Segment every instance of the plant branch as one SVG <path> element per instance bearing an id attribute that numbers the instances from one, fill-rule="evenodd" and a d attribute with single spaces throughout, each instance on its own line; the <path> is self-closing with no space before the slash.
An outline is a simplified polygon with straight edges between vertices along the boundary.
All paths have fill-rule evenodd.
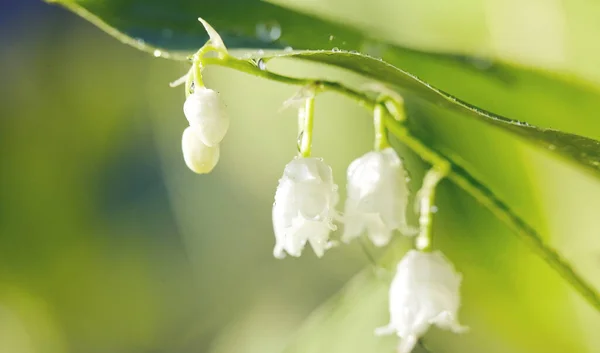
<path id="1" fill-rule="evenodd" d="M 487 187 L 471 175 L 455 161 L 427 146 L 420 140 L 410 134 L 406 127 L 394 119 L 390 114 L 385 114 L 385 124 L 389 131 L 401 142 L 427 162 L 434 166 L 450 162 L 450 171 L 447 178 L 470 195 L 487 209 L 510 229 L 553 269 L 586 299 L 588 303 L 598 311 L 600 311 L 600 297 L 594 288 L 587 281 L 574 271 L 571 265 L 546 243 L 533 227 L 515 213 Z M 285 84 L 304 86 L 311 84 L 316 85 L 318 91 L 334 91 L 355 100 L 360 105 L 372 111 L 379 102 L 363 92 L 355 90 L 337 82 L 314 79 L 306 79 L 290 77 L 271 72 L 263 68 L 259 68 L 253 61 L 240 59 L 230 56 L 216 58 L 212 57 L 203 57 L 203 65 L 219 65 Z"/>

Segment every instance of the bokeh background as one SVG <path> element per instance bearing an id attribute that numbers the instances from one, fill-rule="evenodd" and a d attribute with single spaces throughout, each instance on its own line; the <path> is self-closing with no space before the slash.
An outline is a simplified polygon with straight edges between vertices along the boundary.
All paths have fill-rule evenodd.
<path id="1" fill-rule="evenodd" d="M 360 279 L 342 289 L 358 272 L 367 277 L 379 272 L 372 263 L 383 251 L 356 243 L 332 250 L 321 260 L 308 251 L 299 259 L 274 260 L 270 213 L 275 187 L 285 164 L 297 153 L 295 112 L 280 107 L 297 89 L 216 67 L 206 70 L 206 84 L 221 92 L 232 117 L 231 128 L 223 144 L 220 164 L 211 175 L 199 176 L 187 170 L 180 154 L 180 137 L 187 123 L 182 113 L 183 90 L 169 88 L 168 83 L 186 72 L 187 66 L 151 56 L 124 45 L 78 17 L 58 7 L 34 0 L 0 1 L 0 353 L 191 352 L 236 353 L 296 351 L 301 352 L 393 352 L 395 338 L 373 338 L 371 328 L 387 323 L 387 274 L 378 275 L 377 285 L 361 288 Z M 418 60 L 404 62 L 405 68 L 462 99 L 502 115 L 599 139 L 600 78 L 597 6 L 585 1 L 383 1 L 281 1 L 275 3 L 350 23 L 407 48 L 440 53 L 439 66 L 421 66 Z M 600 352 L 600 316 L 491 214 L 454 186 L 444 181 L 439 191 L 436 242 L 464 275 L 462 321 L 472 327 L 469 334 L 458 336 L 433 329 L 424 339 L 432 352 Z M 478 175 L 545 236 L 591 282 L 600 288 L 600 182 L 518 139 L 478 123 L 451 118 L 426 123 L 433 139 L 459 153 Z M 342 191 L 348 163 L 371 148 L 372 134 L 368 113 L 344 98 L 327 93 L 318 99 L 314 152 L 330 163 Z M 315 64 L 281 61 L 268 67 L 297 76 L 331 77 L 359 85 L 369 80 Z M 548 70 L 546 75 L 517 86 L 525 101 L 508 101 L 511 81 L 490 58 L 526 68 Z M 551 80 L 578 87 L 561 102 L 585 108 L 586 114 L 573 116 L 557 108 L 556 95 L 539 94 Z M 471 56 L 472 81 L 457 80 L 459 67 L 445 53 Z M 403 151 L 416 191 L 426 165 L 408 151 Z M 341 289 L 343 294 L 303 325 L 310 314 Z M 494 95 L 472 87 L 496 84 L 500 80 L 507 83 Z M 411 244 L 402 238 L 394 245 L 401 251 Z"/>

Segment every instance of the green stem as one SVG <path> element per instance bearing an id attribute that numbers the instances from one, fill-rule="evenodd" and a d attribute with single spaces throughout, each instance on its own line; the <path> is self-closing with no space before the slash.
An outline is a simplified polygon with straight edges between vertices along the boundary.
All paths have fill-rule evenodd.
<path id="1" fill-rule="evenodd" d="M 420 140 L 410 134 L 404 125 L 399 124 L 395 119 L 386 114 L 385 119 L 385 125 L 394 136 L 424 160 L 433 165 L 438 165 L 448 162 L 452 163 L 448 179 L 461 188 L 484 206 L 510 229 L 563 278 L 574 287 L 591 306 L 600 312 L 600 297 L 593 287 L 586 280 L 576 273 L 570 264 L 565 260 L 552 248 L 542 240 L 541 236 L 483 184 L 473 177 L 455 161 L 443 156 L 427 146 Z M 260 69 L 252 62 L 228 56 L 217 58 L 203 58 L 203 65 L 217 65 L 226 67 L 264 78 L 282 83 L 301 86 L 315 84 L 321 90 L 334 91 L 353 99 L 360 105 L 372 111 L 378 102 L 362 92 L 354 90 L 336 82 L 288 77 Z"/>
<path id="2" fill-rule="evenodd" d="M 417 195 L 417 200 L 420 210 L 419 215 L 419 222 L 420 230 L 416 240 L 416 248 L 421 251 L 430 252 L 432 249 L 432 231 L 433 209 L 434 205 L 436 188 L 439 183 L 450 171 L 450 163 L 444 159 L 443 162 L 439 162 L 432 167 L 425 175 L 422 186 Z"/>
<path id="3" fill-rule="evenodd" d="M 204 83 L 202 77 L 202 67 L 200 63 L 201 62 L 195 61 L 193 64 L 193 70 L 194 88 L 200 87 L 204 87 Z"/>
<path id="4" fill-rule="evenodd" d="M 391 146 L 390 145 L 387 136 L 387 131 L 385 125 L 384 118 L 387 113 L 386 107 L 382 104 L 376 104 L 374 108 L 374 120 L 375 140 L 374 147 L 376 151 L 380 151 Z"/>
<path id="5" fill-rule="evenodd" d="M 300 132 L 301 134 L 300 155 L 305 158 L 311 156 L 312 142 L 313 131 L 314 121 L 314 101 L 315 99 L 314 96 L 306 98 L 304 110 L 300 119 L 302 119 L 301 123 L 302 127 Z"/>
<path id="6" fill-rule="evenodd" d="M 370 110 L 374 109 L 376 101 L 359 91 L 347 87 L 337 82 L 322 80 L 294 78 L 282 75 L 258 68 L 253 62 L 228 56 L 224 58 L 219 58 L 207 57 L 203 59 L 203 65 L 215 65 L 227 67 L 259 77 L 286 84 L 301 86 L 315 85 L 318 91 L 333 91 L 346 96 L 356 101 L 360 105 Z"/>

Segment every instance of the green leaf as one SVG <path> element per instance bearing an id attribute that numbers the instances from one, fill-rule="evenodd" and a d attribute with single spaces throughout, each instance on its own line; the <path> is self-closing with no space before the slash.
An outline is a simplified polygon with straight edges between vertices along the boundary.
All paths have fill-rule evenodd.
<path id="1" fill-rule="evenodd" d="M 208 37 L 203 27 L 198 22 L 197 17 L 202 16 L 218 30 L 229 47 L 282 47 L 290 45 L 296 48 L 326 48 L 330 46 L 329 34 L 334 34 L 344 49 L 361 49 L 368 39 L 358 31 L 261 1 L 243 1 L 233 0 L 217 1 L 109 0 L 57 0 L 62 4 L 99 26 L 122 41 L 154 54 L 176 59 L 183 59 L 204 44 Z M 314 61 L 337 66 L 398 87 L 404 95 L 433 104 L 441 106 L 462 116 L 476 119 L 520 136 L 577 164 L 600 175 L 600 142 L 577 135 L 538 127 L 490 113 L 445 93 L 418 79 L 413 75 L 375 58 L 355 53 L 336 50 L 278 54 L 277 57 L 287 57 Z M 513 78 L 513 86 L 503 87 L 504 83 L 487 85 L 482 93 L 481 85 L 469 85 L 469 80 L 477 79 L 472 70 L 472 63 L 465 61 L 453 61 L 462 68 L 471 68 L 454 79 L 462 83 L 461 93 L 469 97 L 501 97 L 504 105 L 516 105 L 531 114 L 540 102 L 522 94 L 511 94 L 517 87 L 526 87 L 533 81 L 537 83 L 544 74 L 507 66 L 499 66 L 502 76 Z M 537 89 L 536 96 L 543 95 L 545 101 L 559 105 L 545 115 L 582 116 L 600 108 L 597 94 L 578 85 L 562 81 L 550 83 Z M 397 62 L 421 62 L 420 71 L 426 72 L 438 64 L 433 56 L 394 46 L 387 46 L 385 57 Z M 565 97 L 574 97 L 586 94 L 585 102 L 595 102 L 583 106 L 566 101 Z M 528 121 L 543 121 L 537 117 L 518 115 L 517 119 Z M 497 105 L 490 104 L 501 110 Z"/>

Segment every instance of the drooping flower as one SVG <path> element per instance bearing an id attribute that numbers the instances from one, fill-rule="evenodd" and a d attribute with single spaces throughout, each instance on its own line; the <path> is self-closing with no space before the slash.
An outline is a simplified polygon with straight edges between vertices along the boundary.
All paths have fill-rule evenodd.
<path id="1" fill-rule="evenodd" d="M 276 258 L 284 258 L 286 254 L 296 257 L 300 256 L 305 245 L 309 242 L 318 258 L 323 256 L 324 252 L 334 244 L 329 241 L 329 233 L 336 228 L 332 221 L 336 216 L 335 206 L 339 198 L 337 188 L 333 181 L 332 169 L 320 159 L 311 157 L 303 158 L 297 157 L 285 166 L 283 175 L 279 182 L 275 196 L 275 201 L 272 212 L 276 243 L 273 253 Z"/>
<path id="2" fill-rule="evenodd" d="M 350 165 L 347 172 L 347 199 L 345 204 L 343 241 L 348 242 L 362 234 L 365 230 L 373 243 L 377 246 L 385 246 L 390 240 L 394 230 L 399 230 L 408 235 L 413 235 L 414 231 L 407 226 L 406 215 L 408 196 L 407 177 L 402 162 L 393 148 L 389 147 L 379 151 L 369 152 L 355 160 Z"/>
<path id="3" fill-rule="evenodd" d="M 211 172 L 218 162 L 220 154 L 219 145 L 209 146 L 205 144 L 201 137 L 201 128 L 194 126 L 189 126 L 184 130 L 182 138 L 182 149 L 186 165 L 193 171 L 200 174 L 203 174 Z"/>
<path id="4" fill-rule="evenodd" d="M 208 146 L 215 146 L 222 141 L 229 127 L 229 118 L 224 104 L 216 91 L 203 87 L 197 86 L 192 94 L 188 96 L 184 104 L 183 110 L 186 117 L 189 122 L 190 126 L 198 127 L 197 131 L 198 135 L 204 144 Z"/>
<path id="5" fill-rule="evenodd" d="M 401 339 L 399 346 L 399 353 L 407 353 L 411 352 L 417 341 L 432 325 L 458 333 L 464 332 L 468 329 L 458 323 L 457 313 L 460 305 L 460 291 L 461 275 L 455 271 L 453 265 L 438 251 L 428 253 L 411 250 L 404 257 L 397 266 L 397 271 L 390 288 L 389 295 L 390 322 L 387 326 L 376 329 L 376 335 L 384 335 L 396 333 Z"/>

